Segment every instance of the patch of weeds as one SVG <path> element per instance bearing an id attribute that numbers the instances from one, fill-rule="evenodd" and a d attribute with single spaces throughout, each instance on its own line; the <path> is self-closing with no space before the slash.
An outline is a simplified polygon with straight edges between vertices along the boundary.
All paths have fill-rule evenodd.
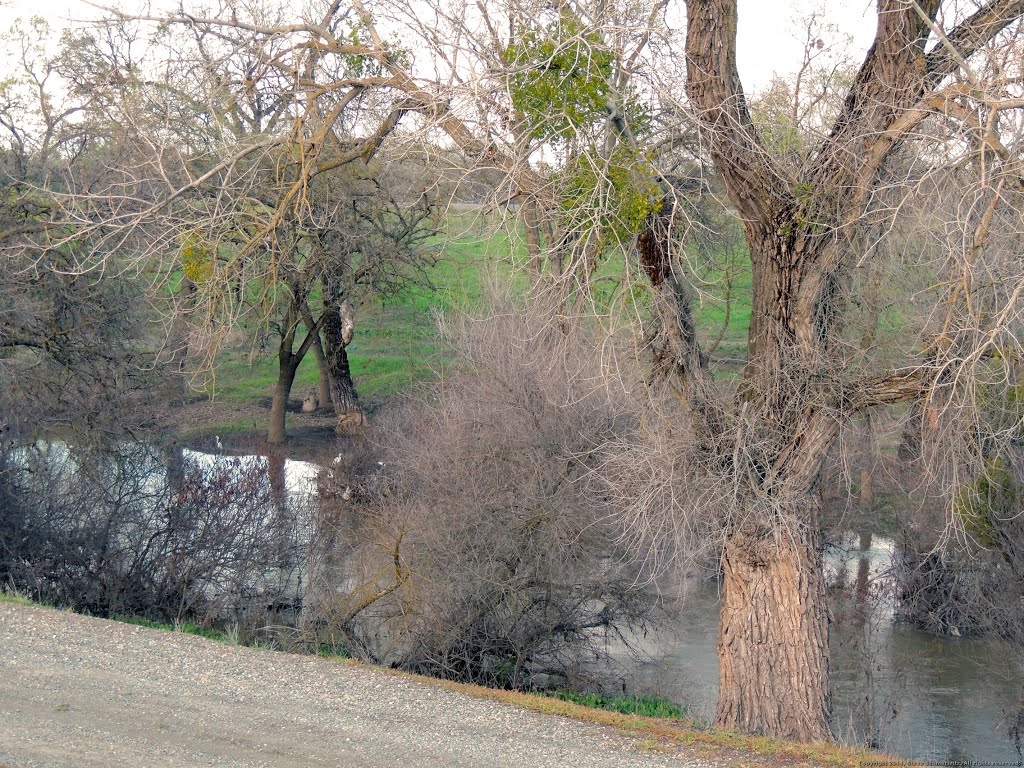
<path id="1" fill-rule="evenodd" d="M 229 637 L 228 633 L 218 629 L 201 626 L 191 621 L 175 622 L 174 630 L 180 632 L 193 635 L 220 642 L 229 642 Z"/>
<path id="2" fill-rule="evenodd" d="M 220 642 L 232 642 L 230 630 L 226 632 L 215 628 L 204 627 L 192 621 L 176 621 L 172 623 L 155 621 L 144 617 L 115 615 L 110 618 L 119 622 L 151 629 L 180 632 L 193 635 Z"/>
<path id="3" fill-rule="evenodd" d="M 345 659 L 352 658 L 350 651 L 343 643 L 336 643 L 322 642 L 317 644 L 315 652 L 317 656 L 326 658 Z"/>
<path id="4" fill-rule="evenodd" d="M 71 707 L 69 703 L 64 702 L 57 705 L 54 709 L 55 712 L 64 713 L 71 711 Z"/>
<path id="5" fill-rule="evenodd" d="M 632 748 L 645 752 L 664 753 L 673 752 L 670 748 L 660 742 L 650 739 L 644 739 L 634 743 Z"/>
<path id="6" fill-rule="evenodd" d="M 143 617 L 135 616 L 129 616 L 115 615 L 110 618 L 118 622 L 153 629 L 171 631 L 175 628 L 173 624 L 154 621 Z"/>
<path id="7" fill-rule="evenodd" d="M 277 645 L 275 641 L 271 639 L 259 637 L 255 637 L 251 642 L 250 647 L 258 650 L 273 651 L 277 651 Z"/>
<path id="8" fill-rule="evenodd" d="M 42 605 L 23 594 L 13 590 L 4 589 L 0 591 L 0 603 L 5 603 L 24 606 L 38 606 Z"/>
<path id="9" fill-rule="evenodd" d="M 224 632 L 225 637 L 224 641 L 232 645 L 242 645 L 242 634 L 240 626 L 237 622 L 233 622 Z"/>
<path id="10" fill-rule="evenodd" d="M 563 701 L 574 703 L 586 707 L 611 711 L 622 714 L 656 718 L 681 719 L 686 717 L 687 709 L 663 697 L 651 696 L 608 696 L 592 693 L 581 693 L 565 690 L 559 690 L 547 694 Z"/>

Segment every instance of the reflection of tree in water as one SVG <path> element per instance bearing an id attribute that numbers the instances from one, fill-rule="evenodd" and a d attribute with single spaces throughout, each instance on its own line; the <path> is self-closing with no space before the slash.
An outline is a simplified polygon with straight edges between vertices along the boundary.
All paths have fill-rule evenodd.
<path id="1" fill-rule="evenodd" d="M 836 681 L 845 680 L 848 686 L 845 691 L 835 690 L 832 695 L 846 704 L 846 722 L 836 722 L 838 734 L 857 744 L 879 749 L 892 741 L 888 730 L 898 715 L 900 698 L 904 685 L 904 675 L 891 662 L 885 648 L 888 644 L 886 630 L 890 628 L 892 617 L 885 607 L 890 576 L 888 569 L 872 574 L 872 564 L 874 537 L 870 531 L 863 531 L 858 535 L 856 550 L 842 551 L 832 594 L 833 626 L 834 639 L 843 652 L 836 657 L 845 658 L 846 674 L 837 674 Z M 846 574 L 854 558 L 856 562 L 854 583 L 846 584 Z"/>
<path id="2" fill-rule="evenodd" d="M 858 560 L 858 570 L 855 593 L 856 595 L 856 603 L 860 609 L 859 613 L 866 619 L 868 591 L 869 559 L 865 556 L 861 556 Z M 868 531 L 860 533 L 860 551 L 866 553 L 871 549 L 872 539 L 872 533 Z"/>
<path id="3" fill-rule="evenodd" d="M 268 475 L 274 508 L 278 515 L 283 517 L 287 515 L 288 500 L 286 468 L 286 458 L 280 451 L 272 451 L 267 457 Z"/>
<path id="4" fill-rule="evenodd" d="M 181 491 L 185 477 L 185 462 L 182 447 L 175 441 L 162 447 L 163 460 L 166 471 L 167 482 L 170 489 L 176 493 Z"/>
<path id="5" fill-rule="evenodd" d="M 363 524 L 372 518 L 371 510 L 363 508 L 360 515 L 360 504 L 367 501 L 368 490 L 366 484 L 373 461 L 361 442 L 344 451 L 317 473 L 315 484 L 316 500 L 309 523 L 308 580 L 299 623 L 304 633 L 315 638 L 318 645 L 351 652 L 351 639 L 343 624 L 349 612 L 339 606 L 344 595 L 360 583 L 360 554 L 372 544 L 373 536 Z"/>
<path id="6" fill-rule="evenodd" d="M 172 444 L 157 449 L 143 444 L 127 443 L 98 448 L 56 442 L 23 446 L 0 457 L 9 469 L 0 476 L 0 491 L 9 495 L 0 532 L 0 580 L 46 603 L 75 606 L 100 616 L 127 615 L 161 621 L 238 622 L 271 604 L 292 601 L 304 566 L 305 541 L 297 526 L 300 508 L 276 498 L 263 463 L 251 457 L 232 458 L 205 456 Z"/>

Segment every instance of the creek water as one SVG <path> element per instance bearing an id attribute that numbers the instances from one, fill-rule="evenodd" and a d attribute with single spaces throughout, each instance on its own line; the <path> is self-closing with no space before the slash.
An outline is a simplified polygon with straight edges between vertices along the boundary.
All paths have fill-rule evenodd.
<path id="1" fill-rule="evenodd" d="M 1024 672 L 1021 649 L 992 638 L 935 637 L 895 620 L 892 567 L 898 552 L 891 538 L 848 534 L 826 551 L 826 568 L 833 620 L 830 633 L 833 733 L 846 743 L 873 745 L 914 760 L 927 762 L 976 761 L 1017 765 L 1020 758 L 1009 737 L 1008 726 L 1021 700 Z M 655 692 L 687 705 L 692 716 L 712 720 L 717 693 L 717 624 L 720 594 L 716 583 L 696 580 L 674 585 L 671 628 L 643 639 L 641 646 L 649 659 L 625 683 L 629 689 Z"/>

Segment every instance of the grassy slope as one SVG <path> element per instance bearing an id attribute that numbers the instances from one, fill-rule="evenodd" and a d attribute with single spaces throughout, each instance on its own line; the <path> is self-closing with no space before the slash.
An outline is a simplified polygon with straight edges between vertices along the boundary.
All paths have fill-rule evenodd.
<path id="1" fill-rule="evenodd" d="M 358 309 L 355 339 L 348 350 L 353 377 L 362 398 L 372 403 L 430 377 L 439 364 L 443 364 L 442 345 L 437 335 L 436 314 L 475 301 L 484 293 L 485 282 L 494 279 L 508 281 L 512 275 L 510 255 L 522 251 L 518 243 L 512 243 L 504 232 L 491 233 L 457 232 L 446 243 L 439 259 L 429 274 L 431 285 L 415 288 L 402 295 L 371 302 Z M 219 360 L 212 388 L 215 397 L 229 402 L 253 402 L 270 395 L 277 376 L 277 362 L 272 350 L 251 360 L 245 349 L 234 349 L 224 353 Z M 296 394 L 316 387 L 318 374 L 315 359 L 310 353 L 303 361 L 298 371 L 293 390 Z"/>

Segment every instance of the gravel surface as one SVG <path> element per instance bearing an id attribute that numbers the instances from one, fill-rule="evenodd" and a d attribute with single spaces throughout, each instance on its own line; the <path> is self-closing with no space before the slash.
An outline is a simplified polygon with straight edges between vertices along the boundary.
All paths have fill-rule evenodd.
<path id="1" fill-rule="evenodd" d="M 637 768 L 651 766 L 711 767 L 685 751 L 654 752 L 609 729 L 479 699 L 356 665 L 222 644 L 187 635 L 89 618 L 68 612 L 0 603 L 0 766 L 322 766 L 416 766 Z"/>

